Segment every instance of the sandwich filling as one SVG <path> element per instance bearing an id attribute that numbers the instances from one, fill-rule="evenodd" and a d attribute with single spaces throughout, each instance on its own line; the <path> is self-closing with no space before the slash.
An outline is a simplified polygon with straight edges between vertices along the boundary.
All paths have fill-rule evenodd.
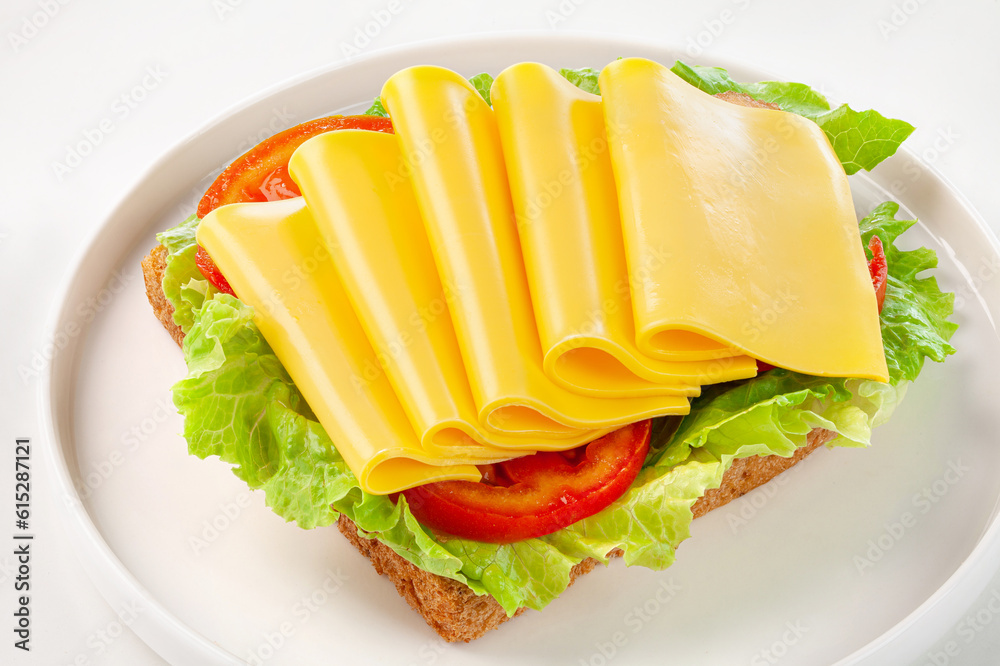
<path id="1" fill-rule="evenodd" d="M 184 332 L 189 375 L 173 390 L 192 453 L 226 459 L 252 488 L 263 488 L 274 511 L 306 528 L 329 523 L 340 513 L 420 567 L 493 595 L 510 614 L 523 605 L 540 609 L 566 587 L 573 564 L 621 548 L 627 563 L 664 568 L 687 533 L 693 501 L 718 483 L 733 459 L 753 455 L 791 455 L 816 426 L 838 433 L 835 445 L 867 445 L 872 425 L 885 419 L 927 357 L 941 362 L 949 352 L 951 297 L 917 274 L 935 263 L 929 250 L 902 252 L 892 242 L 911 222 L 895 220 L 896 205 L 883 204 L 857 225 L 846 189 L 846 173 L 890 156 L 910 126 L 843 107 L 831 111 L 820 95 L 799 84 L 736 84 L 721 70 L 625 59 L 604 69 L 555 72 L 536 64 L 517 65 L 497 77 L 490 100 L 456 74 L 437 68 L 411 68 L 392 78 L 370 114 L 391 113 L 396 136 L 346 128 L 316 135 L 296 146 L 282 190 L 301 199 L 210 208 L 159 237 L 170 253 L 163 286 Z M 445 479 L 475 479 L 507 459 L 536 451 L 566 451 L 647 416 L 681 414 L 651 422 L 644 449 L 618 442 L 622 470 L 638 459 L 633 475 L 604 506 L 543 533 L 501 544 L 479 537 L 444 538 L 416 520 L 407 497 L 384 494 Z M 731 106 L 709 96 L 726 90 L 753 96 L 797 113 Z M 843 145 L 838 134 L 861 117 L 879 140 L 876 146 Z M 575 454 L 552 454 L 598 479 L 588 486 L 594 494 L 615 484 Z M 730 145 L 705 140 L 705 129 L 718 127 Z M 864 247 L 881 273 L 874 290 Z M 680 99 L 667 120 L 651 114 Z M 238 299 L 217 289 L 223 274 Z M 756 376 L 757 359 L 778 367 Z M 212 258 L 196 262 L 199 240 Z M 416 330 L 401 344 L 402 323 Z M 689 294 L 714 300 L 702 309 Z M 755 203 L 741 210 L 737 193 Z M 280 163 L 271 181 L 284 183 Z M 876 289 L 885 293 L 880 317 Z"/>
<path id="2" fill-rule="evenodd" d="M 254 309 L 257 325 L 368 493 L 385 494 L 440 480 L 479 479 L 474 466 L 541 451 L 573 449 L 621 426 L 652 417 L 686 413 L 701 385 L 753 377 L 757 360 L 814 375 L 887 379 L 876 306 L 844 171 L 823 131 L 812 121 L 782 111 L 729 104 L 696 89 L 656 62 L 624 58 L 602 71 L 603 97 L 581 91 L 545 65 L 526 63 L 506 69 L 492 85 L 492 108 L 471 84 L 451 70 L 423 65 L 391 76 L 381 92 L 395 133 L 348 129 L 326 132 L 305 140 L 289 158 L 288 173 L 303 197 L 287 202 L 244 203 L 219 207 L 206 214 L 197 237 L 237 295 Z M 289 284 L 287 272 L 310 261 L 317 266 Z M 765 318 L 780 302 L 782 311 L 757 328 L 747 323 Z M 429 322 L 418 315 L 438 303 L 440 312 Z M 794 251 L 804 246 L 817 248 L 806 258 Z"/>

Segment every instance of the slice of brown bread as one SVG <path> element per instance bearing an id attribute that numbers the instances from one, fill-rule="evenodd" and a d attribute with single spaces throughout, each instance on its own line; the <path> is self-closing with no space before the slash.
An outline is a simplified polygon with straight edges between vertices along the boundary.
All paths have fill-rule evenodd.
<path id="1" fill-rule="evenodd" d="M 509 619 L 496 600 L 488 595 L 478 596 L 465 584 L 421 570 L 404 559 L 383 543 L 361 532 L 351 520 L 341 514 L 337 526 L 344 535 L 364 556 L 368 557 L 377 572 L 389 578 L 401 596 L 423 617 L 427 624 L 448 642 L 470 641 L 480 637 Z M 692 514 L 697 518 L 747 493 L 795 465 L 813 451 L 833 438 L 834 432 L 815 428 L 808 436 L 808 444 L 789 458 L 775 456 L 742 458 L 736 461 L 724 475 L 720 487 L 709 491 L 692 506 Z M 163 293 L 162 282 L 167 256 L 166 248 L 160 244 L 143 259 L 142 266 L 147 295 L 157 317 L 178 345 L 182 344 L 184 333 L 173 321 L 173 308 Z M 589 558 L 576 565 L 571 572 L 571 584 L 581 575 L 592 571 L 598 561 Z M 526 609 L 522 608 L 515 615 L 519 615 Z M 612 556 L 621 554 L 613 551 Z"/>

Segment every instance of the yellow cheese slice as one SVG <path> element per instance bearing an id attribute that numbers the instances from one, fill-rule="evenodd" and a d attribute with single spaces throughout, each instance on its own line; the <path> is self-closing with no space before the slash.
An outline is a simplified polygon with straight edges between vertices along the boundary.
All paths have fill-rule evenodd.
<path id="1" fill-rule="evenodd" d="M 595 438 L 604 431 L 580 430 L 541 440 L 521 434 L 488 432 L 481 426 L 447 306 L 458 294 L 441 284 L 409 178 L 391 182 L 384 175 L 397 173 L 402 156 L 395 135 L 361 130 L 343 130 L 312 137 L 294 152 L 288 170 L 302 192 L 355 311 L 424 449 L 443 458 L 461 457 L 482 462 L 510 459 L 514 453 L 499 447 L 536 450 L 572 448 Z"/>
<path id="2" fill-rule="evenodd" d="M 381 98 L 390 114 L 404 155 L 395 173 L 384 174 L 390 182 L 403 182 L 403 173 L 412 173 L 412 183 L 442 281 L 456 296 L 448 303 L 481 423 L 496 432 L 531 433 L 547 438 L 582 429 L 608 428 L 656 415 L 686 413 L 690 406 L 683 396 L 650 396 L 627 398 L 600 398 L 575 394 L 552 381 L 543 371 L 543 358 L 516 229 L 509 187 L 494 113 L 474 88 L 458 74 L 440 67 L 418 66 L 396 73 L 384 85 Z"/>
<path id="3" fill-rule="evenodd" d="M 846 175 L 823 132 L 814 122 L 787 112 L 733 105 L 714 98 L 681 80 L 662 64 L 631 57 L 608 64 L 599 77 L 614 175 L 617 183 L 639 349 L 648 354 L 681 357 L 723 353 L 732 348 L 776 366 L 818 376 L 850 376 L 888 380 L 875 297 L 867 267 Z"/>
<path id="4" fill-rule="evenodd" d="M 605 129 L 601 97 L 580 90 L 553 69 L 537 63 L 521 63 L 505 69 L 493 82 L 491 96 L 509 178 L 517 226 L 543 352 L 545 372 L 556 382 L 576 392 L 610 396 L 667 395 L 698 395 L 700 385 L 755 376 L 757 362 L 746 356 L 687 362 L 674 362 L 648 357 L 637 348 L 617 197 Z"/>
<path id="5" fill-rule="evenodd" d="M 379 361 L 354 313 L 303 198 L 282 201 L 227 205 L 214 210 L 202 220 L 197 233 L 198 241 L 209 253 L 242 301 L 254 307 L 254 321 L 367 493 L 386 494 L 428 482 L 451 479 L 479 480 L 478 469 L 464 460 L 446 460 L 424 451 L 384 372 L 373 372 Z"/>

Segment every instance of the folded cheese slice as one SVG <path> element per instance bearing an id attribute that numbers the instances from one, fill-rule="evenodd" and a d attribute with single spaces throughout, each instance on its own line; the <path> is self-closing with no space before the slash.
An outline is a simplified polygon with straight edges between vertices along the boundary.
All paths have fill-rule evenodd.
<path id="1" fill-rule="evenodd" d="M 515 455 L 510 449 L 564 450 L 590 441 L 605 431 L 581 430 L 557 433 L 544 439 L 509 433 L 490 432 L 481 426 L 448 308 L 461 290 L 461 286 L 441 284 L 408 174 L 398 175 L 401 153 L 395 135 L 359 130 L 342 130 L 317 136 L 300 145 L 289 162 L 289 172 L 302 192 L 355 311 L 424 448 L 435 455 L 473 459 L 482 462 L 508 459 Z"/>
<path id="2" fill-rule="evenodd" d="M 624 398 L 577 395 L 552 381 L 543 371 L 543 358 L 519 244 L 504 161 L 493 111 L 464 77 L 441 67 L 419 66 L 397 72 L 383 86 L 381 98 L 391 116 L 403 153 L 395 179 L 412 172 L 412 182 L 442 282 L 452 286 L 456 296 L 449 304 L 462 355 L 482 423 L 496 432 L 532 433 L 548 438 L 575 430 L 610 427 L 657 415 L 687 413 L 689 406 L 686 397 L 673 395 Z"/>
<path id="3" fill-rule="evenodd" d="M 558 383 L 573 391 L 609 396 L 666 395 L 698 395 L 700 385 L 755 376 L 757 363 L 747 355 L 684 363 L 653 358 L 637 348 L 617 196 L 606 136 L 601 98 L 581 90 L 551 68 L 537 63 L 520 63 L 507 68 L 494 80 L 491 96 L 506 164 L 519 236 L 544 358 L 544 371 Z"/>
<path id="4" fill-rule="evenodd" d="M 732 348 L 771 364 L 814 375 L 888 379 L 877 310 L 846 175 L 822 130 L 812 121 L 787 112 L 731 105 L 696 89 L 656 62 L 630 57 L 608 64 L 599 77 L 613 169 L 617 186 L 630 279 L 638 347 L 647 354 L 681 358 L 729 354 Z"/>
<path id="5" fill-rule="evenodd" d="M 227 205 L 214 210 L 202 220 L 197 233 L 198 243 L 205 247 L 242 301 L 254 307 L 254 321 L 367 493 L 386 494 L 428 482 L 451 479 L 480 480 L 478 469 L 461 458 L 449 460 L 425 452 L 386 376 L 379 370 L 379 362 L 353 310 L 303 198 L 282 201 Z"/>

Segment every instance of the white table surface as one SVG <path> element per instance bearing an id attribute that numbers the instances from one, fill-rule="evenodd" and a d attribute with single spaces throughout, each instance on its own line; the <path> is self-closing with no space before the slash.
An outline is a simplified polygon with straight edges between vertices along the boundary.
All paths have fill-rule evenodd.
<path id="1" fill-rule="evenodd" d="M 40 446 L 38 379 L 26 373 L 45 341 L 44 327 L 57 290 L 80 249 L 145 168 L 170 147 L 246 97 L 298 73 L 387 47 L 464 34 L 515 30 L 596 32 L 660 41 L 708 61 L 713 57 L 744 61 L 784 79 L 809 82 L 832 97 L 910 121 L 919 128 L 907 142 L 967 196 L 996 232 L 1000 232 L 1000 199 L 995 158 L 999 148 L 1000 6 L 997 1 L 851 0 L 835 3 L 809 3 L 792 0 L 713 0 L 703 3 L 577 0 L 470 2 L 439 0 L 369 0 L 354 2 L 235 0 L 177 0 L 157 3 L 128 0 L 1 0 L 0 11 L 0 192 L 5 213 L 0 214 L 0 437 L 7 452 L 16 437 L 31 437 Z M 0 664 L 158 664 L 165 663 L 122 624 L 79 566 L 63 534 L 38 445 L 33 460 L 33 521 L 38 545 L 32 565 L 32 653 L 14 650 L 10 619 L 14 606 L 11 554 L 0 550 Z M 956 624 L 922 663 L 974 665 L 997 662 L 1000 620 L 974 633 Z M 0 509 L 6 514 L 13 492 L 13 457 L 0 461 Z M 398 14 L 364 44 L 357 32 L 392 4 Z M 989 602 L 1000 593 L 999 574 L 968 613 L 993 620 Z M 64 170 L 69 148 L 89 136 L 94 150 Z M 955 657 L 942 652 L 950 640 Z"/>

